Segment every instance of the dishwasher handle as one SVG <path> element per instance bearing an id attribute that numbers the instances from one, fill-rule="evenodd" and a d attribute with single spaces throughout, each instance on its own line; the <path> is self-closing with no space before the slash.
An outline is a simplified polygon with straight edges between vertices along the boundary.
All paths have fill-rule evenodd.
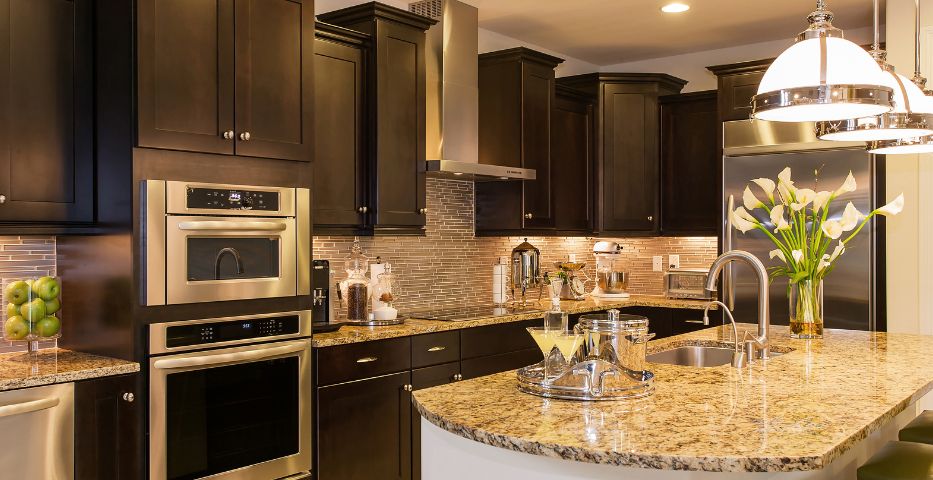
<path id="1" fill-rule="evenodd" d="M 157 359 L 153 364 L 154 368 L 166 370 L 193 367 L 247 362 L 284 355 L 301 351 L 307 349 L 307 343 L 303 342 L 274 347 L 260 348 L 229 353 L 176 358 Z"/>
<path id="2" fill-rule="evenodd" d="M 56 397 L 51 397 L 42 399 L 18 403 L 4 406 L 0 406 L 0 418 L 36 412 L 52 408 L 58 406 L 60 403 L 60 399 Z"/>

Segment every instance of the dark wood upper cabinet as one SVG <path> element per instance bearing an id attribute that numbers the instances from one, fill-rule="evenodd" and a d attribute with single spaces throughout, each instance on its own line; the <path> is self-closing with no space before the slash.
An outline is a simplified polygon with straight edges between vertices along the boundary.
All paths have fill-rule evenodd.
<path id="1" fill-rule="evenodd" d="M 75 382 L 75 480 L 111 479 L 116 480 L 134 480 L 143 477 L 143 446 L 144 433 L 141 427 L 143 402 L 137 389 L 138 375 L 132 374 Z"/>
<path id="2" fill-rule="evenodd" d="M 719 154 L 720 124 L 717 118 L 717 91 L 713 90 L 661 97 L 661 222 L 661 233 L 665 235 L 717 235 L 719 230 L 720 210 L 719 182 L 721 167 L 721 158 Z"/>
<path id="3" fill-rule="evenodd" d="M 686 82 L 670 75 L 649 73 L 594 73 L 561 78 L 557 80 L 563 85 L 581 90 L 598 98 L 597 130 L 596 207 L 596 231 L 601 234 L 613 234 L 633 236 L 658 234 L 660 224 L 659 167 L 660 134 L 659 129 L 659 96 L 678 93 Z"/>
<path id="4" fill-rule="evenodd" d="M 94 221 L 93 112 L 93 6 L 91 0 L 0 0 L 0 67 L 5 72 L 0 77 L 0 222 L 39 224 L 85 223 Z"/>
<path id="5" fill-rule="evenodd" d="M 422 233 L 425 222 L 426 99 L 425 32 L 436 20 L 382 4 L 372 2 L 323 14 L 318 17 L 323 21 L 362 32 L 371 36 L 372 46 L 367 57 L 367 91 L 372 93 L 368 99 L 366 127 L 369 139 L 370 170 L 375 175 L 369 179 L 371 190 L 367 207 L 368 221 L 375 233 Z"/>
<path id="6" fill-rule="evenodd" d="M 137 75 L 138 99 L 137 142 L 139 146 L 209 153 L 311 161 L 313 103 L 311 74 L 313 45 L 313 3 L 309 0 L 138 0 Z"/>
<path id="7" fill-rule="evenodd" d="M 364 139 L 365 113 L 365 59 L 369 41 L 368 35 L 324 23 L 318 23 L 315 30 L 314 83 L 315 101 L 314 130 L 315 134 L 314 155 L 313 221 L 316 233 L 340 233 L 342 229 L 351 234 L 365 228 L 368 216 L 363 210 L 368 204 L 367 186 L 368 180 L 366 162 L 368 158 Z"/>
<path id="8" fill-rule="evenodd" d="M 594 110 L 595 98 L 562 86 L 558 86 L 552 114 L 551 129 L 551 187 L 554 200 L 555 228 L 560 235 L 587 234 L 593 231 L 593 172 L 595 164 L 595 121 Z"/>
<path id="9" fill-rule="evenodd" d="M 479 163 L 535 169 L 537 178 L 533 181 L 476 183 L 476 228 L 479 233 L 501 233 L 509 231 L 548 230 L 555 228 L 555 209 L 552 184 L 551 135 L 551 114 L 554 97 L 554 68 L 564 60 L 522 47 L 479 54 Z"/>
<path id="10" fill-rule="evenodd" d="M 774 59 L 766 59 L 753 61 L 706 67 L 718 77 L 718 89 L 719 93 L 718 102 L 720 121 L 742 120 L 750 118 L 751 112 L 751 99 L 757 92 L 758 86 L 768 67 Z"/>

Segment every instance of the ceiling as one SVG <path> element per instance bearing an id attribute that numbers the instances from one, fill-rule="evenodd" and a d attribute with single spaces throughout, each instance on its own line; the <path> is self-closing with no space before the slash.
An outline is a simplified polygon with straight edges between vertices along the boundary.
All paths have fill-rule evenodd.
<path id="1" fill-rule="evenodd" d="M 464 0 L 479 8 L 480 27 L 598 65 L 606 65 L 781 39 L 790 40 L 807 26 L 805 17 L 815 8 L 815 0 L 678 0 L 691 6 L 690 11 L 678 14 L 664 14 L 658 9 L 670 0 Z M 868 0 L 828 0 L 829 9 L 836 14 L 835 26 L 845 29 L 871 26 L 872 1 Z"/>

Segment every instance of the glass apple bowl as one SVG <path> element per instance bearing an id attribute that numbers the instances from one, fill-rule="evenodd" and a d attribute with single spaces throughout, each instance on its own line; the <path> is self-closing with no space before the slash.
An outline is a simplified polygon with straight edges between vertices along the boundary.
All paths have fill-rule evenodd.
<path id="1" fill-rule="evenodd" d="M 10 342 L 26 342 L 57 339 L 61 336 L 61 284 L 58 278 L 50 276 L 11 278 L 0 278 L 0 286 L 2 286 L 2 301 L 4 306 L 2 314 L 3 325 L 2 338 Z"/>

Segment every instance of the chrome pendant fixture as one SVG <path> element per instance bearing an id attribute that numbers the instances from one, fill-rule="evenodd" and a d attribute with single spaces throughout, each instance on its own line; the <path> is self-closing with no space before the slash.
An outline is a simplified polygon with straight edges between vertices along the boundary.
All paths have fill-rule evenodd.
<path id="1" fill-rule="evenodd" d="M 902 75 L 895 73 L 894 68 L 886 62 L 886 52 L 880 48 L 879 0 L 874 0 L 874 40 L 871 54 L 882 70 L 886 85 L 893 90 L 893 111 L 876 116 L 842 120 L 818 122 L 816 126 L 816 134 L 821 140 L 842 141 L 874 141 L 921 137 L 933 134 L 933 103 L 924 94 L 921 88 L 915 84 L 918 77 L 925 82 L 916 71 L 912 81 Z"/>
<path id="2" fill-rule="evenodd" d="M 933 134 L 923 136 L 915 136 L 889 140 L 881 140 L 870 142 L 868 147 L 869 153 L 880 154 L 910 154 L 933 153 Z M 926 80 L 920 72 L 920 9 L 919 0 L 915 0 L 915 38 L 914 73 L 909 85 L 922 94 L 922 98 L 912 99 L 913 104 L 924 106 L 916 108 L 926 111 L 933 111 L 933 98 L 927 95 L 925 89 Z M 933 126 L 933 115 L 925 115 L 928 124 Z"/>
<path id="3" fill-rule="evenodd" d="M 879 115 L 892 110 L 892 88 L 886 85 L 881 69 L 872 57 L 857 45 L 844 39 L 842 31 L 831 24 L 834 15 L 826 9 L 824 0 L 817 0 L 817 9 L 808 16 L 809 27 L 797 36 L 795 43 L 781 54 L 767 70 L 752 101 L 752 116 L 760 120 L 792 122 L 841 120 Z"/>

